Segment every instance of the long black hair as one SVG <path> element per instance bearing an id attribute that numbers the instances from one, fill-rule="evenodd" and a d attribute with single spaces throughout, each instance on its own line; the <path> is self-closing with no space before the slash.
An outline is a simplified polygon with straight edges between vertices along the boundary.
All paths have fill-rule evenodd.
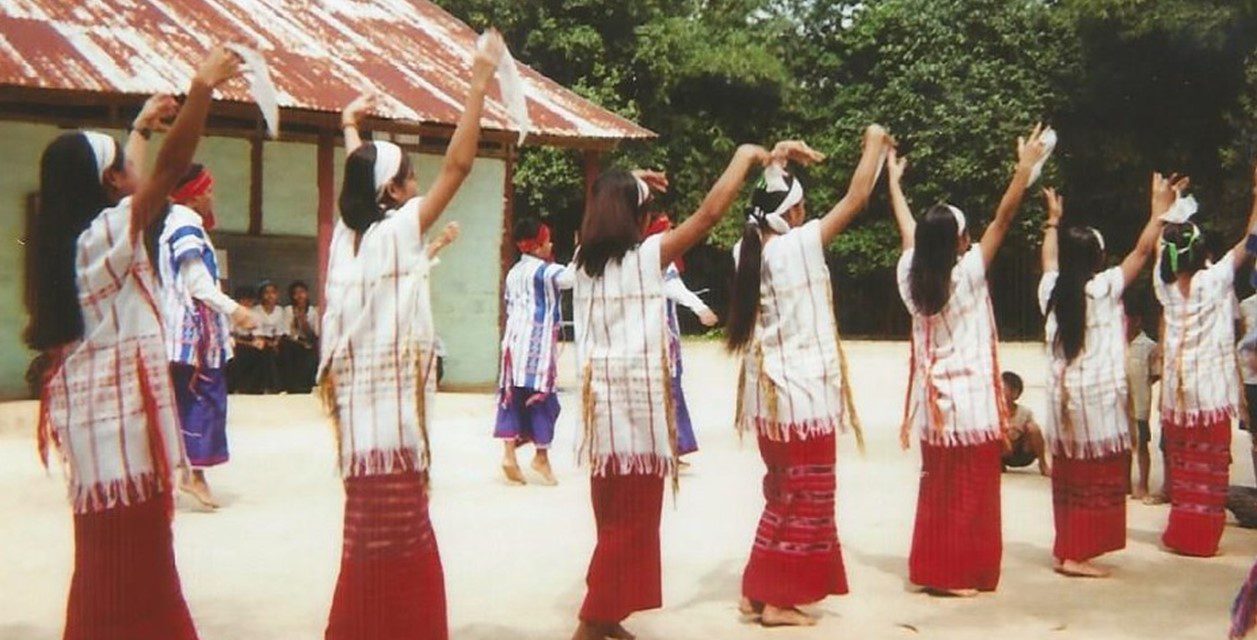
<path id="1" fill-rule="evenodd" d="M 576 265 L 592 277 L 601 277 L 608 263 L 619 260 L 641 242 L 645 208 L 639 204 L 638 180 L 628 172 L 618 169 L 611 169 L 601 174 L 593 184 L 581 228 L 581 246 L 575 258 Z"/>
<path id="2" fill-rule="evenodd" d="M 1204 234 L 1196 225 L 1190 222 L 1183 223 L 1168 223 L 1164 225 L 1161 236 L 1162 247 L 1158 270 L 1161 280 L 1167 284 L 1173 282 L 1179 274 L 1192 274 L 1204 267 L 1207 252 Z"/>
<path id="3" fill-rule="evenodd" d="M 928 209 L 917 224 L 914 239 L 914 249 L 909 272 L 909 286 L 911 298 L 918 313 L 928 316 L 939 313 L 946 305 L 951 296 L 951 276 L 957 260 L 959 225 L 951 207 L 945 204 L 936 204 Z"/>
<path id="4" fill-rule="evenodd" d="M 1067 363 L 1073 362 L 1083 350 L 1085 343 L 1087 296 L 1085 290 L 1087 284 L 1103 264 L 1104 251 L 1097 233 L 1089 227 L 1072 226 L 1060 229 L 1059 238 L 1059 274 L 1048 301 L 1046 313 L 1055 314 L 1057 329 L 1053 342 L 1053 349 L 1058 356 L 1064 357 Z"/>
<path id="5" fill-rule="evenodd" d="M 374 143 L 364 142 L 348 155 L 345 162 L 345 168 L 339 200 L 339 207 L 342 221 L 351 229 L 360 233 L 365 232 L 373 224 L 381 220 L 386 209 L 402 204 L 394 202 L 387 194 L 383 195 L 378 194 L 374 182 L 374 166 L 378 155 Z M 393 177 L 392 182 L 399 185 L 411 175 L 412 167 L 408 154 L 402 152 L 398 173 Z"/>
<path id="6" fill-rule="evenodd" d="M 75 269 L 77 240 L 101 211 L 114 204 L 104 186 L 94 153 L 86 137 L 80 132 L 69 132 L 60 135 L 47 146 L 40 160 L 40 183 L 38 211 L 30 220 L 27 230 L 25 300 L 29 323 L 24 333 L 25 342 L 31 349 L 44 350 L 67 344 L 83 336 L 84 323 L 79 304 Z M 125 161 L 121 148 L 117 148 L 112 169 L 120 169 Z"/>
<path id="7" fill-rule="evenodd" d="M 768 227 L 763 214 L 777 209 L 789 195 L 789 191 L 767 191 L 762 180 L 753 191 L 747 210 L 747 222 L 744 227 L 731 289 L 726 328 L 726 348 L 730 351 L 737 351 L 745 347 L 752 337 L 758 315 L 761 298 L 761 280 L 763 243 L 761 232 Z"/>

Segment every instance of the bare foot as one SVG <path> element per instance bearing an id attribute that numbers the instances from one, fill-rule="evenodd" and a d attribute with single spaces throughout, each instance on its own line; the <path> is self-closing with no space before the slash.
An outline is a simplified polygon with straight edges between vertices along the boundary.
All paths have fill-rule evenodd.
<path id="1" fill-rule="evenodd" d="M 515 485 L 527 485 L 526 480 L 517 463 L 503 461 L 502 465 L 502 469 L 508 483 Z"/>
<path id="2" fill-rule="evenodd" d="M 1137 487 L 1132 491 L 1131 498 L 1137 501 L 1142 501 L 1146 499 L 1149 494 L 1147 488 L 1141 488 Z"/>
<path id="3" fill-rule="evenodd" d="M 1054 569 L 1059 573 L 1071 577 L 1078 577 L 1101 578 L 1108 577 L 1110 572 L 1089 562 L 1079 562 L 1071 560 L 1063 560 L 1056 559 L 1054 563 Z"/>
<path id="4" fill-rule="evenodd" d="M 1166 496 L 1160 492 L 1155 493 L 1151 493 L 1142 500 L 1145 505 L 1152 505 L 1152 506 L 1165 504 L 1167 500 Z"/>
<path id="5" fill-rule="evenodd" d="M 1050 468 L 1044 465 L 1040 465 L 1039 470 L 1040 475 L 1051 478 L 1052 473 Z"/>
<path id="6" fill-rule="evenodd" d="M 542 484 L 548 486 L 556 486 L 558 483 L 554 475 L 550 465 L 547 459 L 536 457 L 531 464 L 532 469 L 542 477 Z"/>
<path id="7" fill-rule="evenodd" d="M 976 597 L 980 592 L 976 589 L 967 588 L 965 589 L 953 589 L 926 587 L 926 592 L 932 595 L 949 597 L 966 598 Z"/>
<path id="8" fill-rule="evenodd" d="M 691 464 L 683 460 L 678 459 L 677 463 L 679 472 L 685 472 L 689 470 L 691 466 Z"/>
<path id="9" fill-rule="evenodd" d="M 762 613 L 765 604 L 753 601 L 746 597 L 742 597 L 739 602 L 738 609 L 740 614 L 746 617 L 751 618 L 758 619 Z"/>
<path id="10" fill-rule="evenodd" d="M 573 635 L 571 640 L 605 640 L 607 637 L 605 626 L 581 621 Z"/>
<path id="11" fill-rule="evenodd" d="M 208 485 L 203 482 L 193 479 L 184 479 L 180 481 L 180 490 L 184 493 L 189 495 L 199 503 L 203 507 L 213 510 L 219 507 L 209 490 Z"/>
<path id="12" fill-rule="evenodd" d="M 636 636 L 624 628 L 621 624 L 618 623 L 608 628 L 606 633 L 606 637 L 616 640 L 635 640 Z"/>
<path id="13" fill-rule="evenodd" d="M 765 604 L 761 618 L 761 624 L 766 627 L 789 626 L 813 626 L 817 624 L 817 620 L 796 608 L 780 608 Z"/>

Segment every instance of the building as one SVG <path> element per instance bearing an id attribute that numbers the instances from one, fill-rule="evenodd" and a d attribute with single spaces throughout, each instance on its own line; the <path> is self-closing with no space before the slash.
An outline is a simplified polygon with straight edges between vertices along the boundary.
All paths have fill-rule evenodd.
<path id="1" fill-rule="evenodd" d="M 217 244 L 227 252 L 230 285 L 251 284 L 266 276 L 282 287 L 294 276 L 315 281 L 335 219 L 335 197 L 343 156 L 338 129 L 340 108 L 362 91 L 376 91 L 385 97 L 378 114 L 362 130 L 395 141 L 411 151 L 422 186 L 430 182 L 461 109 L 476 33 L 428 0 L 218 0 L 214 2 L 149 0 L 16 0 L 0 3 L 0 134 L 7 147 L 0 176 L 0 236 L 9 248 L 0 252 L 0 398 L 25 395 L 24 372 L 32 355 L 20 342 L 24 325 L 22 233 L 37 191 L 39 153 L 61 128 L 94 127 L 120 134 L 150 93 L 184 91 L 201 55 L 214 43 L 233 38 L 255 43 L 267 58 L 280 96 L 282 130 L 278 140 L 266 140 L 258 108 L 248 99 L 246 82 L 234 81 L 219 93 L 198 158 L 216 174 Z M 503 269 L 515 258 L 506 231 L 511 225 L 512 173 L 517 139 L 493 87 L 486 110 L 480 160 L 444 219 L 461 222 L 464 237 L 444 254 L 434 277 L 434 313 L 448 352 L 447 381 L 454 388 L 489 387 L 496 381 Z M 654 134 L 583 99 L 532 70 L 521 66 L 535 131 L 524 143 L 584 150 L 588 166 L 620 141 L 648 139 Z"/>

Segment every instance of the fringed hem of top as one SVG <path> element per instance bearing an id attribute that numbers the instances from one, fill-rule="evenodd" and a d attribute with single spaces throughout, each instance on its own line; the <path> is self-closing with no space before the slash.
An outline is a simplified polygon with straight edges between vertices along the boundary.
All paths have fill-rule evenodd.
<path id="1" fill-rule="evenodd" d="M 998 425 L 991 429 L 983 430 L 967 430 L 959 432 L 950 430 L 944 431 L 938 431 L 930 430 L 922 436 L 922 440 L 932 446 L 953 447 L 976 446 L 1002 440 L 1003 436 Z"/>
<path id="2" fill-rule="evenodd" d="M 1061 456 L 1073 459 L 1098 459 L 1129 452 L 1131 448 L 1129 434 L 1122 435 L 1095 441 L 1077 442 L 1061 440 L 1057 440 L 1051 443 L 1052 456 Z"/>
<path id="3" fill-rule="evenodd" d="M 748 416 L 739 425 L 739 429 L 745 429 L 752 425 L 757 432 L 770 440 L 778 442 L 801 441 L 850 431 L 849 427 L 840 417 L 832 416 L 817 418 L 796 422 L 783 422 L 759 416 Z"/>
<path id="4" fill-rule="evenodd" d="M 425 472 L 428 464 L 420 462 L 416 449 L 398 449 L 396 450 L 372 450 L 354 454 L 350 460 L 342 460 L 341 467 L 341 475 L 347 477 L 375 476 L 411 472 Z"/>
<path id="5" fill-rule="evenodd" d="M 610 475 L 655 475 L 661 477 L 666 477 L 672 474 L 676 467 L 674 458 L 654 454 L 634 454 L 628 455 L 611 454 L 596 457 L 592 460 L 591 476 L 604 477 Z"/>
<path id="6" fill-rule="evenodd" d="M 97 483 L 89 485 L 71 484 L 70 491 L 73 509 L 76 514 L 95 513 L 121 506 L 128 506 L 145 502 L 171 490 L 171 479 L 155 472 L 151 472 L 136 476 L 123 478 L 106 483 Z"/>
<path id="7" fill-rule="evenodd" d="M 1187 428 L 1204 427 L 1220 421 L 1235 418 L 1240 415 L 1237 405 L 1229 405 L 1224 407 L 1206 410 L 1179 410 L 1162 407 L 1162 420 L 1171 422 L 1178 426 Z"/>

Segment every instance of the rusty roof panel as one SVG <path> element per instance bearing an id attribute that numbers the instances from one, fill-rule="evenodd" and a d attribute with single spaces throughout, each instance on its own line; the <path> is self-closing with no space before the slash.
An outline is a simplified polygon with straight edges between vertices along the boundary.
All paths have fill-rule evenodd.
<path id="1" fill-rule="evenodd" d="M 135 95 L 182 91 L 207 48 L 224 39 L 254 41 L 270 62 L 281 107 L 336 112 L 358 92 L 377 91 L 386 97 L 374 115 L 403 122 L 454 125 L 458 120 L 466 92 L 476 32 L 428 0 L 0 0 L 0 85 Z M 653 137 L 653 133 L 584 99 L 524 65 L 520 66 L 535 132 L 553 139 L 615 140 Z M 484 125 L 490 129 L 512 131 L 495 82 L 485 106 Z M 244 83 L 236 80 L 223 88 L 219 96 L 225 100 L 248 101 Z"/>

